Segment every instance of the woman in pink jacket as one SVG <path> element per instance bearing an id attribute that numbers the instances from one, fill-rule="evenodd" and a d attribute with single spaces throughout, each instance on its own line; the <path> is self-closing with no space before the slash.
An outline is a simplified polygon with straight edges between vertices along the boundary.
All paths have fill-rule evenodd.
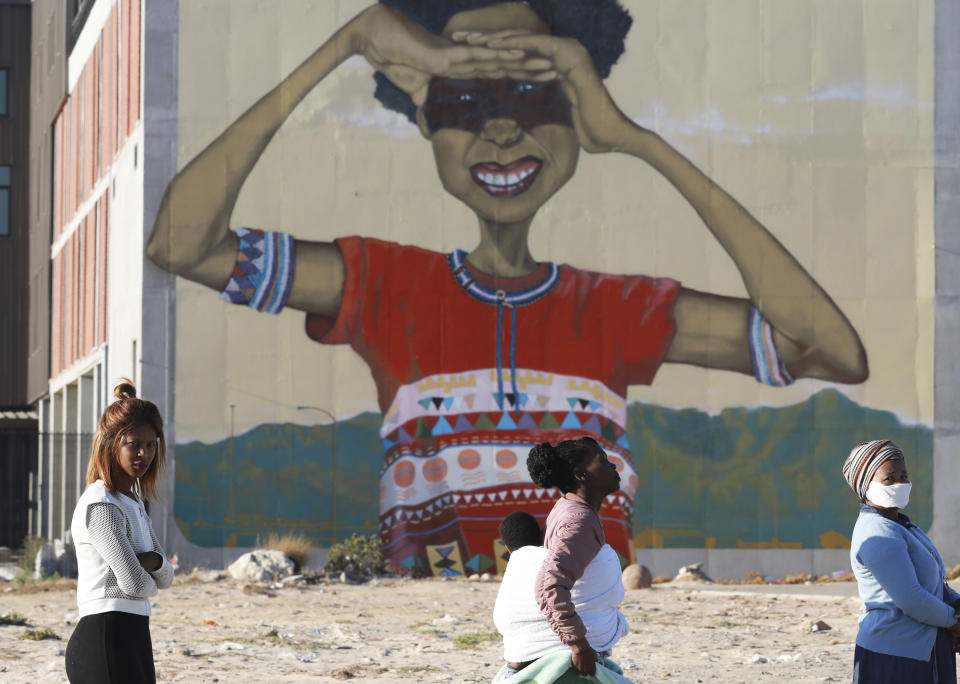
<path id="1" fill-rule="evenodd" d="M 596 670 L 597 654 L 587 640 L 587 631 L 571 600 L 571 589 L 606 542 L 599 511 L 605 497 L 620 489 L 620 476 L 598 443 L 587 436 L 576 439 L 562 441 L 555 445 L 545 442 L 534 447 L 529 453 L 526 466 L 532 479 L 539 487 L 559 489 L 563 495 L 555 504 L 546 521 L 543 546 L 549 551 L 536 580 L 535 588 L 537 601 L 551 627 L 571 650 L 572 665 L 581 673 L 592 676 Z"/>

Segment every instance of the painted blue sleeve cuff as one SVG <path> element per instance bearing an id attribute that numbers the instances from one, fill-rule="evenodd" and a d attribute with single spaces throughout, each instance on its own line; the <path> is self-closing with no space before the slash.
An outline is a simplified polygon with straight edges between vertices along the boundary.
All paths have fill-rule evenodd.
<path id="1" fill-rule="evenodd" d="M 779 357 L 773 338 L 773 329 L 756 307 L 751 306 L 748 321 L 748 334 L 749 346 L 754 375 L 758 382 L 772 386 L 783 387 L 793 384 L 794 380 Z"/>

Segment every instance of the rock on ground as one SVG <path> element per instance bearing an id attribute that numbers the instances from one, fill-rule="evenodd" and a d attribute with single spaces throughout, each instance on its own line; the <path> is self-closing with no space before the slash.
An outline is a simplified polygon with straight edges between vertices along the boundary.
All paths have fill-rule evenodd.
<path id="1" fill-rule="evenodd" d="M 690 581 L 697 582 L 706 582 L 713 583 L 712 579 L 706 575 L 702 568 L 702 563 L 693 564 L 681 567 L 673 581 L 676 582 Z"/>
<path id="2" fill-rule="evenodd" d="M 18 566 L 11 563 L 0 563 L 0 580 L 5 581 L 12 581 L 24 571 Z"/>
<path id="3" fill-rule="evenodd" d="M 650 571 L 646 566 L 638 564 L 632 564 L 623 569 L 623 585 L 626 590 L 649 588 L 652 584 L 652 575 Z"/>
<path id="4" fill-rule="evenodd" d="M 272 582 L 277 581 L 293 574 L 295 566 L 293 562 L 281 551 L 258 549 L 243 555 L 228 567 L 228 573 L 232 579 L 250 582 Z"/>

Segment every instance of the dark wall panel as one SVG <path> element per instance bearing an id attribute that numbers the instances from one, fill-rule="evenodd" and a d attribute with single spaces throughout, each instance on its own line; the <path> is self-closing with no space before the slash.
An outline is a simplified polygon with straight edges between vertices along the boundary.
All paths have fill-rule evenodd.
<path id="1" fill-rule="evenodd" d="M 17 429 L 4 429 L 0 423 L 0 546 L 15 548 L 19 547 L 28 531 L 28 519 L 30 507 L 29 493 L 30 475 L 36 472 L 38 435 L 36 426 Z"/>
<path id="2" fill-rule="evenodd" d="M 27 315 L 28 269 L 29 126 L 31 11 L 30 5 L 0 5 L 0 68 L 8 69 L 8 115 L 0 118 L 0 165 L 12 165 L 12 179 L 10 203 L 10 235 L 0 238 L 0 406 L 22 405 L 26 403 Z"/>

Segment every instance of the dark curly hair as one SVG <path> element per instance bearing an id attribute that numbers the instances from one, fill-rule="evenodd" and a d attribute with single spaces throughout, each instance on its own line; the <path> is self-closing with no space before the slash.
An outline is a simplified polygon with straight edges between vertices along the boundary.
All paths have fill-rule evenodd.
<path id="1" fill-rule="evenodd" d="M 617 0 L 524 0 L 526 4 L 536 13 L 555 36 L 574 38 L 580 42 L 591 56 L 601 78 L 606 78 L 624 50 L 624 39 L 632 24 L 633 19 Z M 435 34 L 439 34 L 454 14 L 504 3 L 506 0 L 379 0 L 383 4 L 394 8 Z M 416 107 L 410 97 L 379 71 L 374 76 L 376 83 L 375 96 L 385 107 L 403 114 L 411 121 L 415 121 Z"/>
<path id="2" fill-rule="evenodd" d="M 576 467 L 585 465 L 597 454 L 603 451 L 599 444 L 593 439 L 585 436 L 577 439 L 561 441 L 554 446 L 547 442 L 538 444 L 530 450 L 527 460 L 527 468 L 533 482 L 540 487 L 547 488 L 555 487 L 566 493 L 576 490 L 577 485 L 574 473 Z"/>
<path id="3" fill-rule="evenodd" d="M 534 516 L 524 511 L 515 511 L 504 518 L 499 527 L 500 538 L 508 550 L 512 552 L 524 546 L 540 546 L 542 542 L 542 529 Z"/>

